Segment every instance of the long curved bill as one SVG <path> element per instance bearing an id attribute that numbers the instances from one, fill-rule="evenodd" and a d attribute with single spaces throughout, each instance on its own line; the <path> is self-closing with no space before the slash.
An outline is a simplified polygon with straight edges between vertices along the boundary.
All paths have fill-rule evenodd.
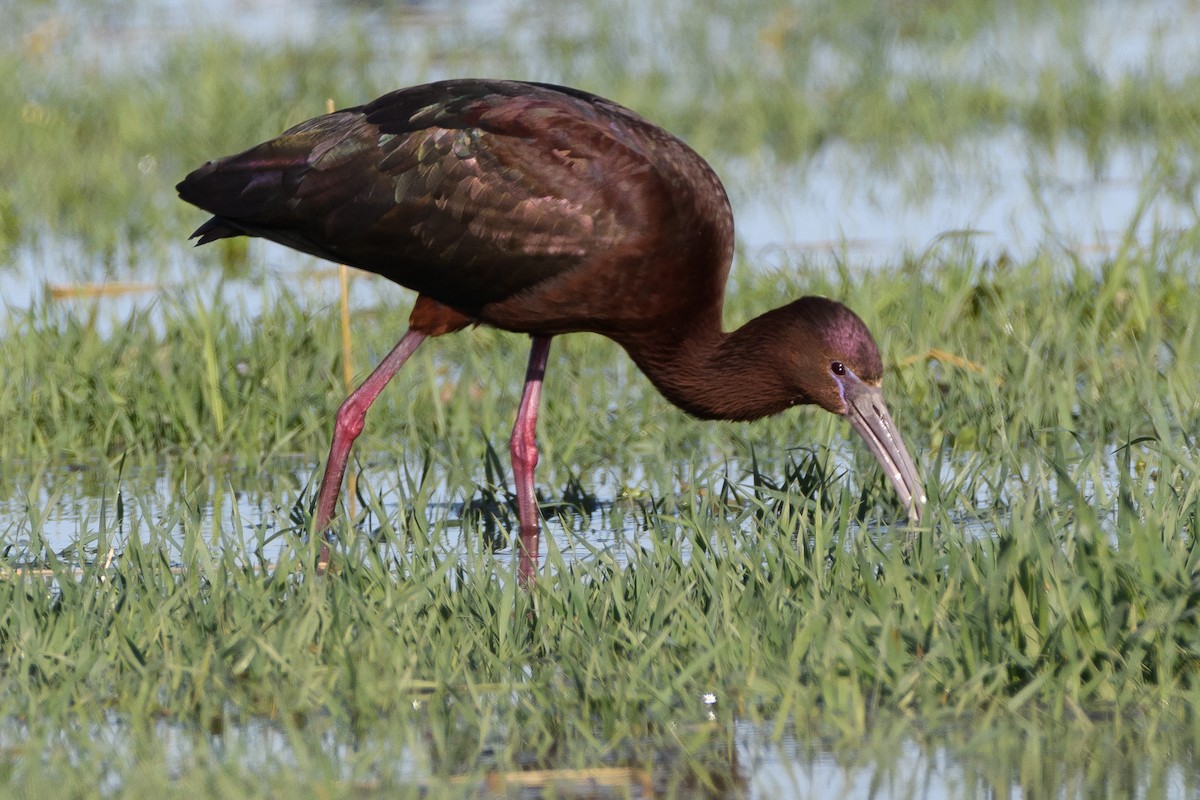
<path id="1" fill-rule="evenodd" d="M 863 437 L 872 453 L 879 462 L 907 510 L 911 520 L 919 523 L 927 500 L 925 492 L 914 463 L 889 413 L 880 388 L 855 380 L 844 385 L 843 395 L 848 407 L 846 415 L 855 431 Z"/>

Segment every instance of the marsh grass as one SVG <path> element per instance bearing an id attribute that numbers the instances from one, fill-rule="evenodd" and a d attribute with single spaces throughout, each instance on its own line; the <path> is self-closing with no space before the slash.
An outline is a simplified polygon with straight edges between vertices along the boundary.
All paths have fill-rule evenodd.
<path id="1" fill-rule="evenodd" d="M 1196 554 L 1187 532 L 1196 509 L 1195 496 L 1143 511 L 1145 522 L 1122 509 L 1110 526 L 1071 483 L 1072 460 L 1059 453 L 1045 457 L 1062 482 L 1049 499 L 1045 473 L 1002 514 L 988 516 L 995 535 L 972 537 L 943 509 L 909 552 L 897 536 L 856 525 L 851 497 L 815 514 L 807 498 L 760 487 L 739 492 L 739 504 L 712 495 L 653 516 L 653 526 L 619 562 L 602 548 L 575 562 L 550 547 L 547 578 L 526 594 L 488 552 L 445 553 L 438 521 L 423 533 L 409 528 L 393 547 L 351 530 L 340 543 L 337 574 L 319 578 L 308 568 L 317 553 L 298 539 L 268 568 L 245 543 L 260 534 L 230 526 L 208 535 L 188 508 L 143 521 L 129 538 L 95 520 L 99 540 L 87 552 L 45 553 L 42 562 L 57 578 L 0 579 L 0 626 L 7 680 L 0 698 L 6 717 L 32 729 L 19 738 L 32 749 L 64 718 L 77 730 L 124 730 L 130 739 L 74 742 L 87 758 L 144 746 L 180 788 L 202 775 L 227 786 L 288 785 L 289 757 L 260 768 L 237 766 L 263 757 L 247 732 L 228 745 L 238 758 L 178 759 L 152 746 L 155 724 L 215 732 L 188 747 L 215 748 L 225 732 L 265 726 L 300 758 L 311 785 L 400 787 L 534 765 L 550 770 L 620 764 L 652 769 L 663 753 L 683 749 L 687 768 L 736 769 L 703 750 L 727 742 L 733 720 L 760 726 L 768 739 L 815 725 L 838 737 L 861 736 L 897 712 L 935 734 L 951 721 L 1037 719 L 1040 727 L 1086 731 L 1106 717 L 1131 732 L 1161 726 L 1177 731 L 1195 698 Z M 149 792 L 135 754 L 104 767 L 113 780 Z M 1130 480 L 1127 503 L 1149 504 L 1143 488 Z M 111 565 L 94 556 L 118 548 Z"/>
<path id="2" fill-rule="evenodd" d="M 312 311 L 288 292 L 253 320 L 186 292 L 100 336 L 98 315 L 51 297 L 11 317 L 0 339 L 0 411 L 28 421 L 0 431 L 9 507 L 29 505 L 7 542 L 0 591 L 0 716 L 30 729 L 14 738 L 34 749 L 58 726 L 124 731 L 159 764 L 176 760 L 151 746 L 153 720 L 195 732 L 266 724 L 291 755 L 267 768 L 198 756 L 171 785 L 209 779 L 233 794 L 262 780 L 285 786 L 288 758 L 303 759 L 317 785 L 417 792 L 496 769 L 649 766 L 644 752 L 676 752 L 679 728 L 702 731 L 680 770 L 729 781 L 734 768 L 705 748 L 728 748 L 734 720 L 761 727 L 768 739 L 818 725 L 851 737 L 896 714 L 929 727 L 1032 719 L 1073 730 L 1119 721 L 1118 730 L 1185 730 L 1196 698 L 1198 570 L 1195 365 L 1200 357 L 1190 311 L 1196 239 L 1164 232 L 1095 265 L 1050 250 L 1022 262 L 978 256 L 968 239 L 950 239 L 889 269 L 852 275 L 850 265 L 800 259 L 770 273 L 738 268 L 729 299 L 728 326 L 804 291 L 841 297 L 880 334 L 893 410 L 929 480 L 931 516 L 911 546 L 882 476 L 835 418 L 804 410 L 753 425 L 703 425 L 668 407 L 614 345 L 586 335 L 556 340 L 546 389 L 539 487 L 548 506 L 599 496 L 612 538 L 593 543 L 585 517 L 551 515 L 571 552 L 547 536 L 545 578 L 529 593 L 518 591 L 506 549 L 507 439 L 525 360 L 525 338 L 481 328 L 432 342 L 379 401 L 356 452 L 364 471 L 358 524 L 339 521 L 335 574 L 315 575 L 316 547 L 287 519 L 328 440 L 329 416 L 342 397 L 336 313 Z M 406 313 L 406 293 L 387 290 L 356 318 L 355 362 L 369 365 L 390 347 Z M 100 497 L 70 548 L 51 547 L 42 526 L 56 504 L 79 487 L 57 474 L 68 463 L 88 476 L 81 489 Z M 114 782 L 149 793 L 130 757 L 109 770 Z M 85 761 L 127 746 L 102 739 L 78 744 Z M 459 512 L 447 499 L 499 510 L 496 523 Z M 259 495 L 260 517 L 244 518 L 230 496 Z M 159 500 L 144 481 L 165 472 L 168 489 Z M 36 566 L 50 577 L 15 575 L 15 568 Z"/>
<path id="3" fill-rule="evenodd" d="M 507 442 L 527 354 L 527 339 L 481 327 L 425 345 L 373 410 L 356 451 L 357 505 L 337 521 L 334 572 L 318 576 L 303 513 L 344 387 L 334 285 L 262 277 L 263 250 L 233 241 L 188 254 L 187 263 L 224 283 L 166 281 L 152 306 L 113 320 L 107 299 L 50 292 L 29 307 L 9 309 L 0 340 L 0 778 L 25 796 L 475 796 L 511 770 L 558 770 L 544 792 L 570 797 L 572 770 L 626 767 L 649 774 L 659 796 L 740 796 L 750 792 L 740 752 L 816 748 L 845 764 L 876 763 L 873 787 L 903 783 L 904 762 L 961 757 L 965 786 L 1052 796 L 1179 786 L 1194 793 L 1200 590 L 1196 288 L 1197 232 L 1142 225 L 1150 199 L 1164 193 L 1194 202 L 1200 103 L 1191 64 L 1108 77 L 1080 35 L 1083 5 L 1018 3 L 1002 18 L 995 3 L 805 5 L 749 0 L 674 13 L 671 6 L 529 4 L 497 31 L 431 20 L 418 48 L 384 48 L 362 29 L 317 45 L 252 46 L 211 30 L 178 37 L 139 72 L 72 59 L 84 25 L 46 38 L 39 6 L 17 9 L 0 58 L 0 140 L 0 253 L 8 256 L 44 238 L 87 255 L 87 276 L 141 277 L 178 261 L 176 244 L 200 219 L 173 199 L 172 183 L 206 158 L 240 149 L 320 111 L 443 74 L 497 74 L 581 84 L 644 111 L 717 162 L 801 163 L 829 141 L 849 141 L 877 168 L 1007 130 L 1045 151 L 1080 145 L 1098 174 L 1118 147 L 1150 150 L 1142 207 L 1111 254 L 1098 258 L 1051 247 L 1022 258 L 978 251 L 971 233 L 953 234 L 871 271 L 849 256 L 776 255 L 769 270 L 740 253 L 728 297 L 727 328 L 801 293 L 841 298 L 868 320 L 885 354 L 889 403 L 929 483 L 930 518 L 911 541 L 883 477 L 840 420 L 808 410 L 750 425 L 700 424 L 668 406 L 612 343 L 587 334 L 555 340 L 540 427 L 545 577 L 528 593 L 512 580 Z M 396 342 L 412 298 L 383 281 L 357 277 L 371 299 L 354 311 L 353 361 L 361 375 Z M 1060 47 L 1048 62 L 974 55 L 973 45 L 1049 26 Z M 222 300 L 246 286 L 272 299 L 252 314 Z M 636 778 L 611 793 L 644 796 Z"/>
<path id="4" fill-rule="evenodd" d="M 187 493 L 153 519 L 127 500 L 117 527 L 110 516 L 85 524 L 98 532 L 88 554 L 35 553 L 46 567 L 65 570 L 52 584 L 4 580 L 8 667 L 35 678 L 6 700 L 207 719 L 232 706 L 250 714 L 312 713 L 330 704 L 348 719 L 385 716 L 411 700 L 409 686 L 441 693 L 478 685 L 567 692 L 589 719 L 669 718 L 674 707 L 713 688 L 747 712 L 783 721 L 802 708 L 821 707 L 863 722 L 876 707 L 971 711 L 999 707 L 1068 715 L 1149 707 L 1194 692 L 1196 569 L 1192 530 L 1200 497 L 1194 477 L 1197 409 L 1188 378 L 1198 355 L 1186 305 L 1193 245 L 1166 239 L 1121 255 L 1093 272 L 1046 254 L 1023 264 L 981 262 L 967 250 L 929 252 L 896 269 L 855 278 L 797 264 L 795 286 L 846 298 L 881 332 L 894 411 L 930 476 L 932 519 L 910 552 L 901 529 L 874 529 L 875 521 L 899 516 L 876 469 L 852 446 L 854 470 L 838 467 L 821 444 L 844 432 L 833 418 L 804 411 L 752 426 L 699 424 L 668 408 L 615 348 L 589 337 L 564 337 L 553 355 L 544 420 L 544 492 L 614 495 L 578 482 L 595 467 L 642 464 L 635 489 L 650 496 L 649 544 L 633 546 L 620 564 L 601 548 L 580 562 L 549 552 L 550 579 L 526 596 L 486 551 L 448 554 L 440 548 L 446 513 L 427 515 L 432 464 L 452 497 L 471 498 L 479 485 L 507 485 L 502 454 L 524 362 L 522 338 L 482 328 L 433 343 L 372 411 L 359 457 L 398 465 L 363 496 L 378 521 L 390 518 L 379 499 L 392 493 L 412 517 L 393 521 L 387 548 L 350 529 L 332 578 L 291 570 L 314 555 L 295 538 L 271 573 L 223 519 L 205 536 Z M 161 330 L 140 317 L 104 341 L 50 300 L 13 321 L 2 340 L 5 409 L 27 409 L 28 426 L 8 426 L 0 443 L 10 465 L 64 459 L 102 471 L 153 465 L 169 455 L 176 474 L 203 474 L 226 460 L 264 472 L 275 456 L 321 451 L 341 392 L 333 314 L 316 317 L 285 300 L 247 326 L 198 301 L 165 306 Z M 731 322 L 777 301 L 780 277 L 745 271 L 731 296 Z M 936 344 L 989 367 L 983 374 L 911 358 Z M 376 354 L 392 344 L 383 325 L 362 325 L 356 346 Z M 119 555 L 109 567 L 98 556 L 112 546 Z M 378 317 L 402 319 L 401 311 L 383 307 Z M 294 485 L 279 506 L 299 498 Z"/>

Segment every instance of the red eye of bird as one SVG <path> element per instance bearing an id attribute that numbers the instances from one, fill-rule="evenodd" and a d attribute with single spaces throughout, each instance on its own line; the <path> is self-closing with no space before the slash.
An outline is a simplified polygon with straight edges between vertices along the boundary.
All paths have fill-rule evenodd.
<path id="1" fill-rule="evenodd" d="M 830 370 L 837 376 L 842 376 L 846 374 L 846 369 L 843 364 L 839 361 L 835 361 L 831 363 Z"/>

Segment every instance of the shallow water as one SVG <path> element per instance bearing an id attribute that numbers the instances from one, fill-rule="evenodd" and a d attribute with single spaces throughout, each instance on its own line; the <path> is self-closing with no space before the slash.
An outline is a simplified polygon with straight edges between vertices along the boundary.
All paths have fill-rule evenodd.
<path id="1" fill-rule="evenodd" d="M 216 758 L 222 762 L 225 775 L 243 773 L 269 784 L 272 774 L 313 774 L 315 788 L 331 785 L 346 791 L 367 793 L 418 789 L 425 792 L 456 786 L 479 798 L 742 798 L 749 800 L 868 797 L 880 800 L 948 800 L 952 798 L 1121 797 L 1179 799 L 1200 797 L 1200 767 L 1185 755 L 1187 734 L 1181 730 L 1175 754 L 1129 748 L 1128 733 L 1102 721 L 1067 744 L 1053 727 L 989 722 L 972 729 L 913 730 L 908 719 L 885 717 L 873 721 L 867 732 L 807 731 L 802 737 L 787 724 L 778 733 L 771 724 L 732 720 L 697 722 L 693 711 L 681 709 L 676 735 L 630 742 L 601 762 L 582 769 L 570 766 L 572 753 L 549 759 L 517 756 L 518 769 L 498 769 L 484 748 L 476 764 L 443 764 L 424 737 L 356 739 L 320 718 L 296 729 L 263 719 L 214 722 L 208 735 L 197 737 L 192 727 L 161 719 L 148 732 L 113 715 L 105 722 L 38 741 L 23 722 L 0 722 L 0 748 L 53 751 L 56 763 L 66 759 L 95 765 L 94 786 L 106 796 L 119 796 L 148 754 L 175 779 Z M 699 709 L 706 708 L 710 697 L 696 699 Z"/>
<path id="2" fill-rule="evenodd" d="M 283 549 L 297 546 L 306 519 L 296 504 L 310 503 L 323 466 L 301 455 L 276 458 L 251 470 L 233 468 L 196 475 L 174 466 L 163 472 L 128 472 L 119 478 L 108 468 L 80 466 L 33 475 L 18 491 L 0 499 L 0 544 L 13 562 L 35 564 L 52 552 L 72 564 L 105 559 L 111 546 L 117 559 L 130 537 L 146 541 L 177 525 L 181 548 L 185 527 L 205 540 L 234 548 L 261 563 L 275 563 Z M 678 478 L 672 487 L 657 486 L 636 463 L 578 475 L 579 487 L 538 484 L 544 518 L 542 554 L 557 550 L 565 565 L 601 557 L 623 567 L 636 550 L 653 549 L 677 516 L 689 517 L 691 507 L 729 489 L 737 493 L 731 505 L 710 511 L 745 529 L 748 543 L 755 541 L 756 517 L 741 513 L 754 494 L 751 465 L 714 454 L 712 470 L 681 463 L 669 471 Z M 441 467 L 366 451 L 364 466 L 351 470 L 357 485 L 342 492 L 342 509 L 357 519 L 354 535 L 371 537 L 384 550 L 432 547 L 440 557 L 466 562 L 478 553 L 492 553 L 498 574 L 512 574 L 516 523 L 510 471 L 506 459 L 498 486 L 484 474 L 450 478 Z M 1028 485 L 1044 486 L 1053 496 L 1061 477 L 1034 463 L 1012 474 L 998 492 L 985 483 L 975 490 L 971 506 L 955 483 L 973 472 L 971 453 L 941 465 L 938 482 L 957 503 L 949 512 L 955 537 L 993 540 L 1004 509 Z M 1126 464 L 1123 447 L 1105 447 L 1103 464 L 1081 471 L 1067 496 L 1077 491 L 1092 499 L 1101 524 L 1115 535 L 1119 487 L 1126 468 L 1129 480 L 1155 480 Z M 909 529 L 903 517 L 882 511 L 850 527 L 854 534 L 869 536 L 884 550 L 904 541 Z M 853 465 L 861 447 L 856 440 L 830 441 L 826 472 L 835 491 L 856 481 Z M 795 512 L 809 500 L 794 486 L 786 486 Z M 780 482 L 787 467 L 764 471 L 765 480 Z M 690 558 L 686 536 L 672 543 Z"/>

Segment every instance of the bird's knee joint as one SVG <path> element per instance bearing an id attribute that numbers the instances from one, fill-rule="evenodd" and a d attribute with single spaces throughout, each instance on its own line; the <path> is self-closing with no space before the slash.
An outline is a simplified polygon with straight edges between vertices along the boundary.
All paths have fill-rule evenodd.
<path id="1" fill-rule="evenodd" d="M 358 403 L 348 400 L 339 408 L 335 420 L 335 432 L 340 435 L 355 438 L 360 434 L 364 426 L 366 409 L 361 407 Z"/>
<path id="2" fill-rule="evenodd" d="M 539 451 L 535 440 L 518 438 L 513 440 L 510 444 L 510 455 L 513 463 L 531 469 L 536 465 L 539 455 Z"/>

